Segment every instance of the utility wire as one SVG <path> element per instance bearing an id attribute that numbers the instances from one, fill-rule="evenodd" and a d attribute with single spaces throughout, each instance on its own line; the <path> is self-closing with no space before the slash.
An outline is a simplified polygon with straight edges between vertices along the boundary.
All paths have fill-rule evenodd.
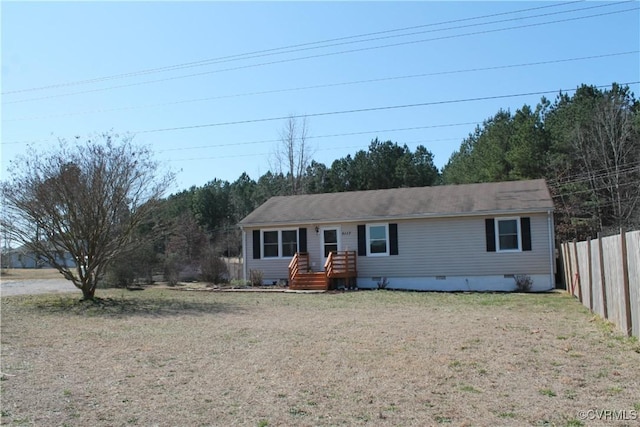
<path id="1" fill-rule="evenodd" d="M 511 98 L 538 95 L 545 95 L 562 92 L 574 92 L 578 89 L 559 89 L 551 90 L 503 95 L 499 95 L 471 98 L 427 102 L 421 103 L 387 106 L 374 107 L 358 109 L 335 111 L 283 116 L 222 122 L 183 126 L 132 131 L 132 134 L 154 133 L 172 131 L 225 126 L 292 119 L 358 113 L 398 109 L 413 108 L 428 106 L 480 101 Z M 640 81 L 618 83 L 622 86 L 627 86 L 640 83 Z M 11 141 L 12 142 L 2 142 L 2 145 L 25 143 L 25 141 Z M 592 87 L 599 88 L 606 88 L 611 85 L 598 85 Z M 26 141 L 27 142 L 36 142 L 34 141 Z"/>
<path id="2" fill-rule="evenodd" d="M 362 131 L 346 133 L 331 134 L 325 135 L 311 136 L 305 137 L 308 139 L 312 139 L 329 138 L 347 136 L 353 136 L 367 134 L 385 133 L 424 129 L 450 127 L 474 125 L 480 124 L 477 122 L 465 122 L 467 123 L 443 124 L 403 128 L 387 129 L 366 131 Z M 262 140 L 233 143 L 213 144 L 191 147 L 183 147 L 166 149 L 157 151 L 157 153 L 160 153 L 172 151 L 180 151 L 196 149 L 213 148 L 223 147 L 227 146 L 248 145 L 278 142 L 282 139 L 272 139 L 270 140 Z"/>
<path id="3" fill-rule="evenodd" d="M 592 192 L 612 189 L 608 186 L 601 187 L 595 188 L 590 188 L 582 190 L 575 190 L 560 193 L 551 197 L 555 198 L 559 198 L 563 196 L 575 194 L 591 193 Z M 620 187 L 633 185 L 640 186 L 640 181 L 630 181 L 628 182 L 620 183 L 618 184 Z"/>
<path id="4" fill-rule="evenodd" d="M 579 0 L 556 4 L 505 12 L 433 23 L 374 32 L 310 42 L 248 52 L 226 56 L 172 65 L 101 77 L 55 84 L 44 86 L 10 91 L 2 92 L 3 95 L 57 88 L 84 84 L 95 83 L 103 81 L 149 74 L 187 68 L 197 67 L 232 59 L 243 59 L 249 56 L 303 47 L 336 42 L 357 38 L 375 36 L 397 32 L 415 30 L 415 29 L 450 24 L 513 14 L 580 3 L 586 0 Z"/>
<path id="5" fill-rule="evenodd" d="M 132 132 L 135 134 L 151 133 L 160 132 L 224 126 L 273 121 L 289 119 L 303 118 L 368 112 L 421 107 L 428 106 L 480 101 L 539 95 L 544 95 L 562 92 L 572 92 L 578 89 L 560 89 L 558 90 L 552 90 L 503 95 L 481 97 L 439 101 L 399 105 L 374 107 L 348 110 L 325 112 L 264 118 L 203 124 L 196 125 L 143 130 Z M 620 85 L 640 84 L 640 80 L 632 82 L 620 83 Z M 608 87 L 611 85 L 599 85 L 594 88 L 603 88 Z"/>
<path id="6" fill-rule="evenodd" d="M 631 51 L 572 58 L 542 61 L 526 63 L 501 65 L 496 66 L 436 72 L 384 77 L 380 78 L 363 80 L 331 83 L 290 88 L 285 88 L 241 93 L 168 102 L 135 106 L 121 107 L 89 111 L 65 113 L 45 116 L 41 116 L 23 117 L 11 119 L 2 119 L 3 122 L 38 120 L 87 114 L 91 114 L 160 107 L 172 105 L 242 97 L 308 90 L 371 83 L 428 77 L 453 74 L 457 74 L 515 68 L 571 62 L 598 59 L 616 56 L 636 54 L 640 53 L 640 50 Z"/>
<path id="7" fill-rule="evenodd" d="M 640 172 L 640 163 L 628 163 L 630 164 L 618 165 L 619 169 L 616 170 L 611 167 L 586 172 L 582 172 L 574 175 L 570 178 L 562 181 L 556 180 L 550 180 L 548 183 L 549 187 L 554 188 L 561 188 L 567 185 L 589 182 L 593 180 L 598 180 L 615 175 L 623 175 L 635 172 Z"/>
<path id="8" fill-rule="evenodd" d="M 5 105 L 28 102 L 62 97 L 82 94 L 99 92 L 156 83 L 200 76 L 229 71 L 233 71 L 264 66 L 317 58 L 333 56 L 349 53 L 361 52 L 421 43 L 470 36 L 480 35 L 513 30 L 567 22 L 622 13 L 640 9 L 639 7 L 628 9 L 564 19 L 539 23 L 525 24 L 519 26 L 507 27 L 496 29 L 444 36 L 434 38 L 409 41 L 347 50 L 279 60 L 215 70 L 179 76 L 170 77 L 159 79 L 101 88 L 26 99 L 6 102 L 2 103 Z M 603 4 L 597 7 L 604 7 Z"/>
<path id="9" fill-rule="evenodd" d="M 321 46 L 297 49 L 284 50 L 276 53 L 262 54 L 257 54 L 249 56 L 242 56 L 241 60 L 259 58 L 267 56 L 278 55 L 303 51 L 333 47 L 342 46 L 350 44 L 384 40 L 394 38 L 404 37 L 444 31 L 455 30 L 472 27 L 484 26 L 494 24 L 549 16 L 593 9 L 618 5 L 631 2 L 631 0 L 627 0 L 614 3 L 603 4 L 565 11 L 545 13 L 543 14 L 512 18 L 485 22 L 474 24 L 469 24 L 445 28 L 419 31 L 396 35 L 371 38 L 356 41 L 327 44 Z M 223 60 L 212 62 L 210 64 L 215 64 L 227 62 L 236 61 L 237 59 Z"/>
<path id="10" fill-rule="evenodd" d="M 230 158 L 253 157 L 266 157 L 271 153 L 250 153 L 248 154 L 239 154 L 219 155 L 208 157 L 197 157 L 178 159 L 168 159 L 169 162 L 187 161 L 206 160 L 214 160 Z M 403 145 L 423 144 L 432 142 L 451 141 L 459 139 L 457 138 L 440 138 L 442 139 L 421 140 L 404 142 Z M 361 143 L 360 145 L 346 146 L 341 146 L 340 149 L 365 149 Z M 335 147 L 319 148 L 317 151 L 324 151 L 335 150 Z"/>
<path id="11" fill-rule="evenodd" d="M 309 139 L 332 138 L 332 137 L 351 136 L 387 132 L 385 133 L 415 130 L 449 127 L 477 125 L 481 122 L 475 122 L 455 123 L 408 127 L 404 128 L 383 129 L 332 134 L 312 136 L 306 137 Z M 255 144 L 279 142 L 282 139 L 271 139 L 267 140 L 259 140 L 234 143 L 211 144 L 193 147 L 183 147 L 166 149 L 157 151 L 159 153 L 171 151 L 181 151 L 193 149 L 211 148 L 240 145 L 251 145 Z M 55 139 L 43 139 L 39 140 L 29 140 L 6 142 L 1 144 L 23 144 L 33 142 L 48 142 L 55 141 Z"/>
<path id="12" fill-rule="evenodd" d="M 253 157 L 263 157 L 269 155 L 269 153 L 252 153 L 248 154 L 239 154 L 219 155 L 207 157 L 197 157 L 177 159 L 172 158 L 167 160 L 171 162 L 205 160 L 213 160 L 230 158 Z M 281 140 L 266 140 L 264 141 L 256 141 L 233 144 L 225 144 L 205 146 L 170 149 L 157 151 L 157 153 L 161 153 L 170 151 L 203 148 L 263 143 L 270 142 L 277 142 Z M 442 138 L 437 139 L 410 141 L 406 141 L 401 144 L 405 145 L 422 144 L 426 143 L 448 141 L 458 140 L 458 138 Z M 564 185 L 578 183 L 583 180 L 579 180 L 572 181 L 564 181 L 560 184 L 549 184 L 551 180 L 547 180 L 547 186 L 554 188 L 562 188 Z M 634 172 L 638 172 L 638 165 L 619 170 L 620 175 L 625 175 Z M 580 193 L 593 190 L 570 190 L 551 197 L 560 197 L 564 194 Z M 342 146 L 339 148 L 350 149 L 364 149 L 363 144 L 351 146 Z M 324 151 L 335 150 L 335 147 L 323 147 L 316 151 Z M 353 135 L 351 134 L 338 134 L 336 135 L 330 135 L 318 136 L 317 138 L 336 136 Z M 608 175 L 614 174 L 612 172 L 607 174 L 599 174 L 595 179 L 601 179 Z M 380 131 L 360 132 L 355 134 L 368 133 L 384 132 L 385 130 Z M 426 126 L 430 128 L 435 126 Z M 579 174 L 574 176 L 581 176 Z"/>
<path id="13" fill-rule="evenodd" d="M 568 93 L 577 91 L 577 89 L 559 89 L 553 90 L 490 96 L 439 101 L 400 105 L 375 107 L 347 110 L 283 116 L 223 122 L 202 124 L 185 126 L 151 129 L 130 132 L 134 134 L 155 133 L 162 132 L 215 127 L 265 122 L 292 119 L 347 114 L 389 110 L 397 109 L 414 108 L 428 106 L 480 101 L 511 98 L 538 95 L 545 95 L 562 92 Z M 36 141 L 12 141 L 10 142 L 2 142 L 2 145 L 15 144 Z M 627 86 L 640 83 L 640 81 L 618 83 L 622 86 Z M 611 85 L 598 85 L 592 87 L 599 88 L 607 88 Z"/>
<path id="14" fill-rule="evenodd" d="M 580 173 L 567 175 L 561 178 L 549 180 L 548 182 L 553 182 L 561 185 L 575 178 L 584 176 L 585 172 Z M 611 166 L 606 166 L 602 168 L 591 171 L 591 173 L 598 173 L 614 171 L 615 164 Z M 640 163 L 627 163 L 620 165 L 617 166 L 621 168 L 632 167 L 636 167 L 640 168 Z"/>

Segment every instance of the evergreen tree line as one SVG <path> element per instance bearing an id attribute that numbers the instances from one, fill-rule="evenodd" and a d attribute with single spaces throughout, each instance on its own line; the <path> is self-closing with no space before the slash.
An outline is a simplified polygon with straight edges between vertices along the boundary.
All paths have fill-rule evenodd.
<path id="1" fill-rule="evenodd" d="M 117 263 L 124 274 L 149 275 L 161 265 L 167 277 L 177 279 L 178 273 L 192 270 L 207 280 L 218 281 L 227 277 L 226 265 L 220 261 L 220 256 L 235 257 L 241 254 L 241 236 L 237 223 L 271 196 L 348 191 L 545 178 L 556 204 L 556 231 L 559 240 L 580 239 L 616 230 L 620 227 L 635 228 L 640 225 L 640 104 L 628 87 L 613 84 L 610 89 L 601 90 L 593 86 L 581 85 L 572 96 L 560 92 L 553 103 L 544 98 L 534 107 L 526 105 L 515 111 L 501 110 L 478 126 L 461 144 L 440 172 L 434 164 L 432 153 L 422 145 L 413 150 L 396 142 L 374 139 L 366 149 L 336 160 L 329 166 L 312 160 L 304 166 L 302 175 L 294 177 L 290 173 L 268 172 L 255 180 L 243 173 L 234 183 L 215 179 L 200 187 L 195 186 L 166 198 L 141 230 L 141 236 L 147 236 L 146 249 Z"/>

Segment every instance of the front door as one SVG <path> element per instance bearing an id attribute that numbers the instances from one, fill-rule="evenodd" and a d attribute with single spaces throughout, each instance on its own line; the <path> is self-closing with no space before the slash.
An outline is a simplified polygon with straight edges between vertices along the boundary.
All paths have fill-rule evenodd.
<path id="1" fill-rule="evenodd" d="M 339 250 L 340 242 L 340 227 L 327 227 L 320 230 L 321 234 L 321 252 L 323 256 L 322 263 L 323 267 L 328 256 L 330 252 L 334 252 Z"/>

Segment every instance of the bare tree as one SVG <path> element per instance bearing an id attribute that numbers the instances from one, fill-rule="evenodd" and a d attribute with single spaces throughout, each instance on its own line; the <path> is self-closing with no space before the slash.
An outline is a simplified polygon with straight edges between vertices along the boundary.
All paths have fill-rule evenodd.
<path id="1" fill-rule="evenodd" d="M 41 153 L 33 150 L 11 163 L 9 180 L 2 183 L 2 194 L 5 209 L 1 224 L 13 239 L 23 244 L 38 257 L 45 260 L 82 291 L 84 299 L 93 300 L 96 288 L 110 262 L 124 250 L 131 247 L 133 233 L 154 207 L 155 202 L 162 196 L 173 180 L 173 174 L 167 172 L 158 174 L 158 165 L 148 148 L 133 145 L 130 137 L 121 138 L 117 135 L 103 134 L 95 140 L 72 144 L 60 140 L 59 149 Z M 74 259 L 73 265 L 58 255 L 69 253 Z"/>
<path id="2" fill-rule="evenodd" d="M 638 183 L 640 179 L 640 132 L 634 125 L 634 116 L 633 105 L 627 89 L 614 85 L 613 90 L 605 92 L 603 96 L 596 101 L 590 121 L 575 129 L 573 143 L 577 154 L 582 163 L 587 176 L 600 229 L 635 226 L 637 213 L 640 208 L 640 194 Z"/>
<path id="3" fill-rule="evenodd" d="M 290 115 L 280 133 L 280 141 L 274 153 L 275 165 L 276 172 L 286 175 L 289 186 L 289 194 L 302 194 L 304 191 L 303 182 L 304 174 L 310 163 L 313 152 L 307 141 L 308 137 L 309 129 L 307 118 L 303 117 L 299 120 L 297 116 Z"/>

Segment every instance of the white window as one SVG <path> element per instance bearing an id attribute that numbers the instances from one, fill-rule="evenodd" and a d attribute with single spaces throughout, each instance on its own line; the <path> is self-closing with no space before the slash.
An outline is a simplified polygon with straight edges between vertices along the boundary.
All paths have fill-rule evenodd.
<path id="1" fill-rule="evenodd" d="M 282 250 L 281 252 L 283 257 L 292 257 L 297 251 L 298 243 L 297 245 L 298 234 L 297 230 L 282 230 L 281 233 Z"/>
<path id="2" fill-rule="evenodd" d="M 389 239 L 388 224 L 376 224 L 374 225 L 367 225 L 367 231 L 366 235 L 367 239 L 367 256 L 380 256 L 389 255 L 389 244 L 388 237 Z"/>
<path id="3" fill-rule="evenodd" d="M 271 258 L 292 257 L 298 250 L 298 229 L 291 229 L 287 230 L 262 230 L 262 258 Z"/>
<path id="4" fill-rule="evenodd" d="M 521 242 L 521 234 L 519 218 L 495 218 L 496 230 L 496 247 L 498 251 L 520 251 L 522 247 Z"/>
<path id="5" fill-rule="evenodd" d="M 279 232 L 277 230 L 273 231 L 263 231 L 263 258 L 275 257 L 279 257 L 279 251 L 278 236 Z"/>

